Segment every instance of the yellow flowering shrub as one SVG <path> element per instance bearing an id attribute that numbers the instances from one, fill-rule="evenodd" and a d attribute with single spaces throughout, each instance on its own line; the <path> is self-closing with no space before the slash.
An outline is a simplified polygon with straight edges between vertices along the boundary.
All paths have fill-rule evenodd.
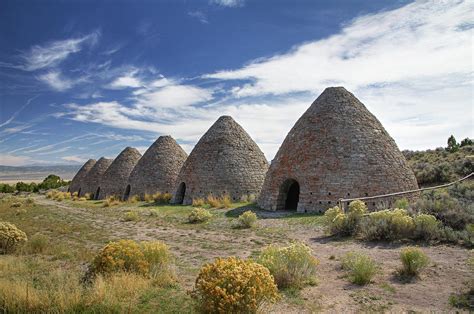
<path id="1" fill-rule="evenodd" d="M 191 212 L 188 217 L 188 222 L 191 223 L 201 223 L 209 220 L 212 216 L 212 214 L 207 210 L 203 208 L 193 208 Z"/>
<path id="2" fill-rule="evenodd" d="M 272 245 L 265 248 L 261 253 L 257 261 L 260 264 L 268 268 L 274 279 L 279 289 L 288 287 L 301 288 L 305 285 L 314 283 L 316 278 L 316 269 L 319 262 L 312 254 L 312 250 L 308 246 L 303 243 L 295 243 L 285 247 L 280 247 Z"/>
<path id="3" fill-rule="evenodd" d="M 216 259 L 214 263 L 206 264 L 202 267 L 196 281 L 193 296 L 196 300 L 201 311 L 207 313 L 256 313 L 264 302 L 273 302 L 277 300 L 278 296 L 277 288 L 271 275 L 268 269 L 257 263 L 250 261 L 243 260 L 233 257 L 224 259 L 220 258 Z"/>
<path id="4" fill-rule="evenodd" d="M 111 273 L 119 271 L 135 272 L 140 274 L 147 275 L 149 271 L 149 263 L 147 262 L 139 244 L 132 240 L 120 240 L 115 242 L 111 242 L 105 246 L 93 260 L 93 268 L 95 273 Z"/>
<path id="5" fill-rule="evenodd" d="M 408 238 L 412 237 L 415 225 L 412 217 L 408 215 L 407 211 L 403 209 L 396 209 L 392 210 L 384 210 L 373 212 L 371 213 L 362 220 L 360 230 L 363 237 L 368 240 L 390 240 Z"/>
<path id="6" fill-rule="evenodd" d="M 238 221 L 239 227 L 244 228 L 249 228 L 253 227 L 256 223 L 258 219 L 256 214 L 253 212 L 249 210 L 250 211 L 246 211 L 240 215 L 239 214 Z"/>
<path id="7" fill-rule="evenodd" d="M 433 239 L 437 236 L 439 229 L 440 222 L 436 218 L 435 216 L 427 214 L 420 214 L 415 216 L 414 220 L 415 230 L 415 237 L 427 240 Z"/>
<path id="8" fill-rule="evenodd" d="M 352 214 L 345 214 L 340 207 L 336 206 L 325 211 L 324 217 L 324 221 L 326 228 L 330 234 L 335 235 L 348 235 L 354 232 L 357 228 L 358 220 L 361 215 L 359 217 L 358 211 L 356 211 Z"/>
<path id="9" fill-rule="evenodd" d="M 354 216 L 360 216 L 364 215 L 367 211 L 367 207 L 363 201 L 359 200 L 355 200 L 355 201 L 350 202 L 349 207 L 349 214 L 351 214 Z"/>
<path id="10" fill-rule="evenodd" d="M 16 250 L 20 245 L 24 244 L 27 240 L 27 236 L 23 231 L 19 229 L 13 224 L 6 222 L 0 222 L 0 254 L 7 254 L 12 252 Z"/>
<path id="11" fill-rule="evenodd" d="M 169 279 L 173 277 L 172 267 L 173 257 L 167 245 L 159 241 L 145 241 L 138 243 L 132 240 L 120 240 L 115 242 L 111 242 L 104 247 L 96 256 L 92 262 L 91 269 L 94 274 L 108 274 L 122 271 L 135 273 L 154 278 L 164 278 Z"/>

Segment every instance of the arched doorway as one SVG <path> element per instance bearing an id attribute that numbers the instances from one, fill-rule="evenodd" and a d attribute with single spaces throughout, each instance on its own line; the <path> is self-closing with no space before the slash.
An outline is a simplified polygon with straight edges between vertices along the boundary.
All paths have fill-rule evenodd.
<path id="1" fill-rule="evenodd" d="M 180 183 L 180 184 L 176 193 L 175 199 L 175 203 L 178 204 L 183 204 L 184 199 L 186 190 L 186 186 L 184 182 Z"/>
<path id="2" fill-rule="evenodd" d="M 79 188 L 78 193 L 78 197 L 82 196 L 81 195 L 81 188 Z"/>
<path id="3" fill-rule="evenodd" d="M 299 184 L 296 180 L 292 179 L 288 179 L 283 182 L 280 188 L 278 199 L 277 210 L 297 210 L 299 200 L 300 188 Z"/>
<path id="4" fill-rule="evenodd" d="M 123 196 L 123 200 L 126 201 L 129 199 L 131 189 L 131 185 L 127 185 L 125 192 Z"/>
<path id="5" fill-rule="evenodd" d="M 100 191 L 100 187 L 98 187 L 96 192 L 94 196 L 94 200 L 99 200 Z"/>

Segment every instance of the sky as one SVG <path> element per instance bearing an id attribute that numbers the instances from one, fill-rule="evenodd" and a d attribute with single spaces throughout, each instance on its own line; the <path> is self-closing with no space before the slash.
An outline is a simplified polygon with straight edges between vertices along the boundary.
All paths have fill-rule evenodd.
<path id="1" fill-rule="evenodd" d="M 1 0 L 0 5 L 0 164 L 14 166 L 37 164 L 72 164 L 103 156 L 113 158 L 127 146 L 137 147 L 142 153 L 161 135 L 172 135 L 189 154 L 198 140 L 220 115 L 231 115 L 255 140 L 269 160 L 273 158 L 286 135 L 297 120 L 327 86 L 343 86 L 359 98 L 382 123 L 401 149 L 419 150 L 446 146 L 447 137 L 452 134 L 459 140 L 474 136 L 473 53 L 474 1 L 302 0 L 223 0 L 51 1 Z"/>

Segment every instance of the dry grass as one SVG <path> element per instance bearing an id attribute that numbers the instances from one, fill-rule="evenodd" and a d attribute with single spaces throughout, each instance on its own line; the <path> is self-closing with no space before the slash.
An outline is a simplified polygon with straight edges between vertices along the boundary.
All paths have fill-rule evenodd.
<path id="1" fill-rule="evenodd" d="M 206 202 L 205 201 L 203 198 L 195 198 L 194 200 L 193 198 L 192 205 L 194 207 L 200 207 L 204 206 Z"/>
<path id="2" fill-rule="evenodd" d="M 221 197 L 217 197 L 210 195 L 207 196 L 206 203 L 212 208 L 229 208 L 233 205 L 229 196 L 225 195 Z"/>
<path id="3" fill-rule="evenodd" d="M 114 196 L 110 196 L 106 199 L 105 199 L 102 206 L 105 207 L 110 207 L 115 206 L 120 204 L 122 202 L 119 199 Z"/>
<path id="4" fill-rule="evenodd" d="M 140 197 L 138 195 L 134 195 L 130 197 L 127 202 L 131 204 L 134 204 L 140 201 Z"/>
<path id="5" fill-rule="evenodd" d="M 61 268 L 47 271 L 47 275 L 40 273 L 46 270 L 47 264 L 31 265 L 31 261 L 20 257 L 12 257 L 0 259 L 0 269 L 3 274 L 0 279 L 0 308 L 12 313 L 41 312 L 80 312 L 87 309 L 97 312 L 125 312 L 136 307 L 140 296 L 152 286 L 152 281 L 142 276 L 129 273 L 116 273 L 106 277 L 97 276 L 90 286 L 81 284 L 80 272 L 66 270 Z"/>

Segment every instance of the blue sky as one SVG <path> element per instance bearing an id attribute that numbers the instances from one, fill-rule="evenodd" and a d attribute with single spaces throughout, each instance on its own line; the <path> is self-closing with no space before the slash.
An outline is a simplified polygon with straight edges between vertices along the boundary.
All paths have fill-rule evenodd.
<path id="1" fill-rule="evenodd" d="M 0 2 L 0 164 L 9 165 L 82 163 L 88 158 L 115 157 L 125 146 L 134 146 L 143 152 L 159 135 L 170 134 L 189 152 L 200 137 L 220 115 L 231 114 L 256 141 L 270 160 L 294 123 L 326 86 L 344 86 L 355 94 L 381 121 L 402 149 L 423 149 L 444 146 L 448 136 L 453 133 L 457 138 L 474 137 L 473 86 L 473 1 L 268 1 L 258 0 L 150 1 L 4 1 Z"/>

